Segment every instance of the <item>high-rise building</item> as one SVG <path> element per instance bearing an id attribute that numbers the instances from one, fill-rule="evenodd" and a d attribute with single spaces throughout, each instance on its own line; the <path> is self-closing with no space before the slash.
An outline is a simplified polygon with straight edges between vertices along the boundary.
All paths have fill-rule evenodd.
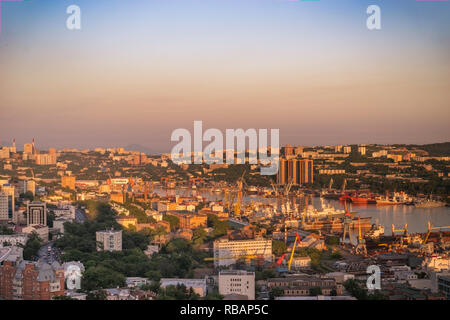
<path id="1" fill-rule="evenodd" d="M 286 184 L 288 181 L 287 182 L 288 176 L 288 160 L 285 159 L 280 157 L 279 164 L 277 175 L 277 184 L 282 185 Z"/>
<path id="2" fill-rule="evenodd" d="M 27 192 L 31 192 L 33 195 L 34 196 L 35 194 L 36 184 L 34 180 L 20 180 L 19 183 L 19 194 L 23 194 Z"/>
<path id="3" fill-rule="evenodd" d="M 52 154 L 48 154 L 42 153 L 44 154 L 37 154 L 35 157 L 37 166 L 38 165 L 52 165 L 56 164 L 57 156 L 56 158 L 56 153 Z"/>
<path id="4" fill-rule="evenodd" d="M 300 185 L 308 183 L 313 183 L 313 159 L 292 159 L 288 160 L 284 159 L 280 159 L 279 168 L 277 175 L 277 183 L 282 185 L 291 182 L 295 185 Z"/>
<path id="5" fill-rule="evenodd" d="M 334 148 L 335 153 L 340 153 L 342 150 L 343 146 L 341 145 L 336 145 Z"/>
<path id="6" fill-rule="evenodd" d="M 97 249 L 97 251 L 122 251 L 122 230 L 116 230 L 110 229 L 112 230 L 98 231 L 96 233 L 96 240 L 98 244 Z"/>
<path id="7" fill-rule="evenodd" d="M 255 300 L 255 273 L 241 270 L 227 270 L 219 272 L 218 280 L 219 284 L 219 293 L 222 295 L 238 295 L 247 296 L 248 300 Z"/>
<path id="8" fill-rule="evenodd" d="M 10 148 L 6 147 L 4 147 L 0 149 L 0 159 L 9 159 L 10 157 Z"/>
<path id="9" fill-rule="evenodd" d="M 76 178 L 75 176 L 62 176 L 61 179 L 61 184 L 62 188 L 68 188 L 72 190 L 75 190 Z"/>
<path id="10" fill-rule="evenodd" d="M 0 188 L 0 190 L 7 194 L 8 196 L 8 216 L 7 220 L 9 221 L 13 221 L 14 223 L 15 217 L 15 188 L 13 185 L 7 184 L 3 184 Z"/>
<path id="11" fill-rule="evenodd" d="M 8 213 L 9 209 L 8 202 L 8 195 L 6 192 L 0 191 L 0 221 L 7 221 L 9 216 Z"/>
<path id="12" fill-rule="evenodd" d="M 28 204 L 27 205 L 27 225 L 47 225 L 47 211 L 46 204 L 47 203 L 34 201 Z"/>
<path id="13" fill-rule="evenodd" d="M 17 152 L 15 139 L 13 139 L 12 146 L 10 147 L 10 151 L 11 153 L 15 153 Z"/>
<path id="14" fill-rule="evenodd" d="M 32 143 L 25 143 L 24 146 L 24 153 L 27 154 L 31 155 L 34 154 L 34 148 Z"/>
<path id="15" fill-rule="evenodd" d="M 364 146 L 360 146 L 358 147 L 358 151 L 361 155 L 365 155 L 366 153 L 366 147 Z"/>
<path id="16" fill-rule="evenodd" d="M 350 154 L 352 151 L 352 150 L 351 146 L 344 146 L 343 148 L 343 152 L 346 154 Z"/>

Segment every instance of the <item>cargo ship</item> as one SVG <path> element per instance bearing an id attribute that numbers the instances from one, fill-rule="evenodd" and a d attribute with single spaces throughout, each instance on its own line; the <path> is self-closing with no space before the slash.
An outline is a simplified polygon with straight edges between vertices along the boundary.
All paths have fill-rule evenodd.
<path id="1" fill-rule="evenodd" d="M 309 221 L 302 221 L 302 229 L 307 230 L 316 230 L 327 233 L 339 233 L 343 231 L 344 225 L 344 217 L 339 218 L 334 218 L 317 220 Z M 365 232 L 371 229 L 372 225 L 371 221 L 371 217 L 367 217 L 363 218 L 360 218 L 361 230 Z M 358 229 L 358 218 L 352 218 L 351 229 Z"/>
<path id="2" fill-rule="evenodd" d="M 419 202 L 415 204 L 415 207 L 418 208 L 433 208 L 442 207 L 446 205 L 446 203 L 439 201 L 430 200 L 426 200 L 426 201 Z"/>
<path id="3" fill-rule="evenodd" d="M 347 194 L 340 197 L 339 198 L 340 201 L 344 201 L 361 204 L 375 204 L 377 203 L 376 199 L 367 194 L 357 195 L 351 195 Z"/>

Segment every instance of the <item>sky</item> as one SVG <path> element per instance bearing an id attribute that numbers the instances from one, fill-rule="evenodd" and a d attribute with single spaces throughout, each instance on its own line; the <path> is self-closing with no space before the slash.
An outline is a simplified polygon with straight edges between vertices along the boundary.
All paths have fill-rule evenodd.
<path id="1" fill-rule="evenodd" d="M 202 120 L 204 128 L 280 129 L 280 143 L 305 146 L 365 143 L 409 143 L 420 144 L 450 141 L 450 2 L 421 2 L 414 0 L 331 0 L 309 1 L 253 0 L 28 0 L 21 2 L 1 2 L 0 64 L 0 141 L 5 146 L 15 137 L 19 147 L 34 138 L 39 149 L 71 147 L 84 148 L 141 145 L 155 152 L 168 152 L 176 143 L 170 141 L 171 132 L 179 127 L 193 131 L 193 120 Z M 81 8 L 81 30 L 68 30 L 66 8 L 74 3 Z M 381 7 L 381 30 L 367 30 L 367 7 L 374 4 Z"/>

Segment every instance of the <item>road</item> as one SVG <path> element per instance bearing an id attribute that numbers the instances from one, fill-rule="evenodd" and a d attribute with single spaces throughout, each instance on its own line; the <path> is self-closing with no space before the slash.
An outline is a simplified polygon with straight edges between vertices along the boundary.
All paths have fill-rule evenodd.
<path id="1" fill-rule="evenodd" d="M 59 261 L 60 256 L 60 252 L 58 248 L 53 247 L 53 241 L 50 241 L 43 246 L 39 249 L 38 254 L 39 260 L 47 263 L 50 264 L 55 261 Z"/>
<path id="2" fill-rule="evenodd" d="M 75 211 L 75 221 L 82 223 L 87 219 L 86 215 L 84 211 L 84 210 L 77 208 Z"/>

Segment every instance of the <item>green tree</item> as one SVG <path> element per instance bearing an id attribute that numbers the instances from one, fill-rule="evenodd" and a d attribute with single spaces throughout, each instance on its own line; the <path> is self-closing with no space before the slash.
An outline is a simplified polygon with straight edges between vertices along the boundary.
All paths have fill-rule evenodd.
<path id="1" fill-rule="evenodd" d="M 125 285 L 125 279 L 124 275 L 111 269 L 107 268 L 103 266 L 98 266 L 87 269 L 83 274 L 81 283 L 83 291 L 87 292 L 101 288 L 111 288 L 120 287 Z"/>
<path id="2" fill-rule="evenodd" d="M 200 227 L 200 228 L 195 229 L 193 233 L 193 238 L 192 240 L 194 244 L 199 245 L 203 243 L 207 237 L 207 234 L 204 228 Z"/>
<path id="3" fill-rule="evenodd" d="M 26 243 L 23 250 L 23 256 L 25 260 L 33 260 L 38 257 L 38 252 L 42 245 L 42 241 L 39 237 L 36 232 L 32 232 L 32 233 Z"/>
<path id="4" fill-rule="evenodd" d="M 169 215 L 165 215 L 163 218 L 163 220 L 169 222 L 170 224 L 170 229 L 173 231 L 177 229 L 178 229 L 179 225 L 179 218 L 174 216 Z"/>
<path id="5" fill-rule="evenodd" d="M 310 290 L 310 296 L 315 296 L 322 295 L 322 289 L 319 287 L 312 287 Z"/>
<path id="6" fill-rule="evenodd" d="M 287 248 L 286 249 L 286 244 L 282 241 L 277 240 L 273 240 L 272 245 L 272 251 L 275 256 L 280 256 L 284 253 L 286 252 Z"/>
<path id="7" fill-rule="evenodd" d="M 88 293 L 86 297 L 86 300 L 106 300 L 107 296 L 107 292 L 104 290 L 96 290 Z"/>
<path id="8" fill-rule="evenodd" d="M 277 297 L 284 295 L 284 291 L 281 288 L 275 287 L 274 288 L 273 287 L 269 293 L 269 296 L 271 300 L 273 300 Z"/>

